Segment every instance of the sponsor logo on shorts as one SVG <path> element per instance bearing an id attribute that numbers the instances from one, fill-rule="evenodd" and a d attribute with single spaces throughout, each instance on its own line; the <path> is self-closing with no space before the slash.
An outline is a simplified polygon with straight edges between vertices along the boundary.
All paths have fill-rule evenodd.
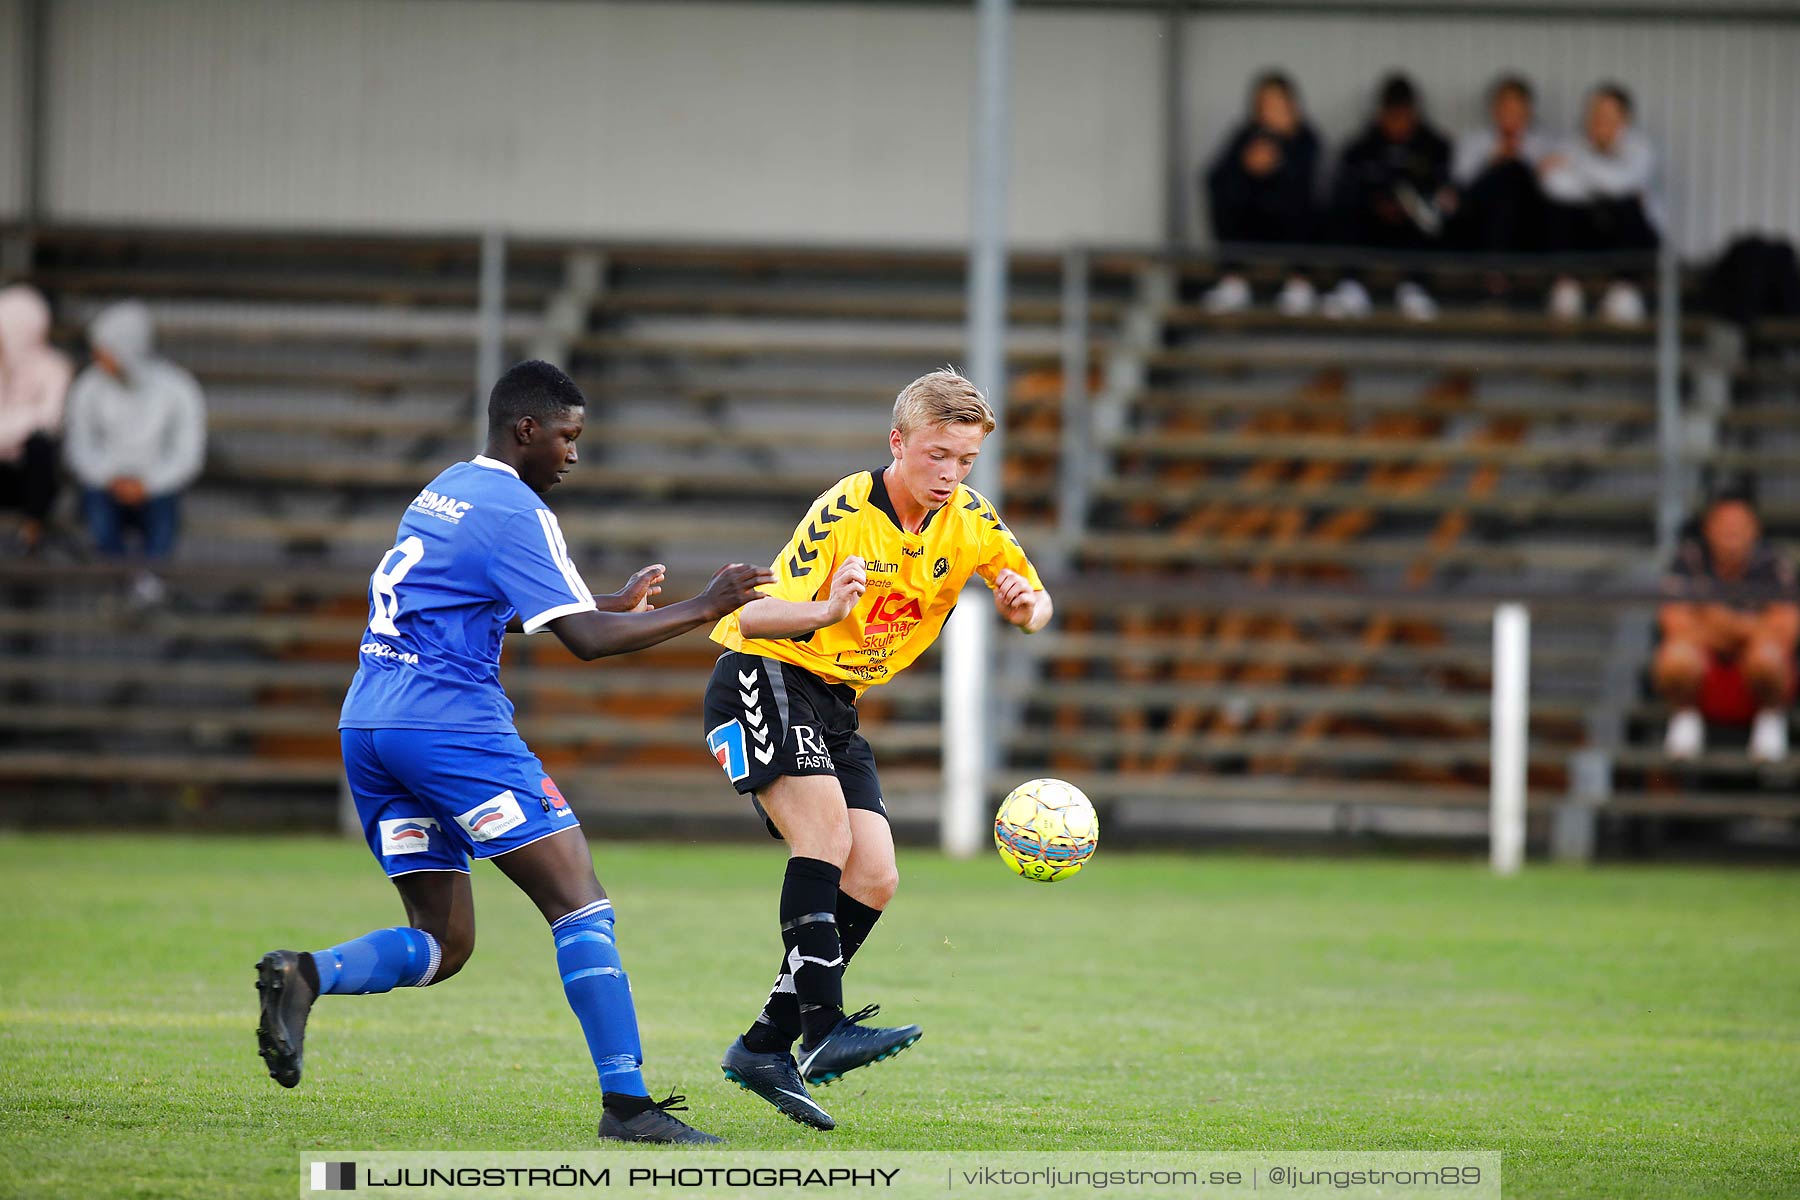
<path id="1" fill-rule="evenodd" d="M 835 770 L 835 765 L 822 738 L 814 728 L 808 725 L 795 725 L 793 729 L 796 767 L 817 770 Z"/>
<path id="2" fill-rule="evenodd" d="M 424 852 L 430 848 L 432 831 L 438 830 L 439 826 L 435 818 L 423 817 L 380 820 L 381 853 L 385 856 L 401 855 Z"/>
<path id="3" fill-rule="evenodd" d="M 513 792 L 508 790 L 493 797 L 484 803 L 458 815 L 457 820 L 476 843 L 490 841 L 524 824 L 525 816 Z"/>
<path id="4" fill-rule="evenodd" d="M 707 734 L 707 744 L 721 767 L 734 783 L 746 779 L 749 773 L 746 736 L 743 724 L 734 718 L 719 725 Z"/>
<path id="5" fill-rule="evenodd" d="M 552 778 L 545 776 L 540 781 L 540 789 L 542 793 L 545 811 L 550 812 L 553 816 L 565 818 L 573 816 L 572 810 Z"/>

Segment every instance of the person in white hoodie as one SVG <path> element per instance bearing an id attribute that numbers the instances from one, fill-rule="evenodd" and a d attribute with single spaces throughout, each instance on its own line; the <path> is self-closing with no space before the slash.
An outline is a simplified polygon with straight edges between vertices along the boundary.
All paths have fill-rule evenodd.
<path id="1" fill-rule="evenodd" d="M 117 558 L 126 555 L 125 531 L 134 527 L 141 536 L 146 559 L 164 559 L 173 549 L 179 518 L 179 495 L 199 475 L 205 452 L 205 409 L 201 389 L 191 374 L 154 354 L 152 316 L 142 303 L 126 302 L 105 308 L 88 327 L 95 363 L 81 373 L 69 394 L 65 459 L 83 489 L 83 505 L 91 537 L 103 555 Z"/>
<path id="2" fill-rule="evenodd" d="M 1540 161 L 1539 170 L 1548 204 L 1548 248 L 1552 253 L 1575 254 L 1654 250 L 1660 245 L 1658 204 L 1654 188 L 1658 157 L 1648 137 L 1634 125 L 1632 96 L 1618 83 L 1600 83 L 1589 93 L 1583 133 Z M 1602 315 L 1616 323 L 1634 323 L 1645 319 L 1644 299 L 1638 288 L 1622 276 L 1611 281 L 1602 303 Z M 1555 317 L 1572 318 L 1582 315 L 1586 300 L 1574 277 L 1566 275 L 1557 280 L 1550 295 L 1550 310 Z"/>
<path id="3" fill-rule="evenodd" d="M 58 485 L 59 466 L 57 442 L 72 371 L 68 358 L 49 345 L 50 311 L 43 297 L 31 286 L 17 285 L 0 290 L 0 507 L 19 508 L 25 517 L 18 533 L 18 544 L 27 554 L 35 551 L 42 539 Z"/>

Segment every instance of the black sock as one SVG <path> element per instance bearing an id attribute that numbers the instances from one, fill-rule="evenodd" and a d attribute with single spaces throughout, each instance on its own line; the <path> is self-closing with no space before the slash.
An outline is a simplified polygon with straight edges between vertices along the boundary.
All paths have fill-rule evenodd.
<path id="1" fill-rule="evenodd" d="M 627 1120 L 653 1107 L 654 1102 L 647 1096 L 639 1096 L 621 1093 L 603 1092 L 603 1109 L 621 1120 Z"/>
<path id="2" fill-rule="evenodd" d="M 780 902 L 782 939 L 787 952 L 786 967 L 792 978 L 802 1032 L 807 1041 L 818 1040 L 842 1018 L 842 952 L 835 912 L 841 871 L 837 866 L 817 859 L 794 857 L 788 861 Z"/>
<path id="3" fill-rule="evenodd" d="M 786 1049 L 802 1033 L 798 1000 L 788 969 L 785 955 L 779 967 L 776 982 L 759 1017 L 744 1034 L 745 1047 L 756 1053 L 767 1053 Z M 845 970 L 883 912 L 866 905 L 840 890 L 837 894 L 838 930 Z"/>

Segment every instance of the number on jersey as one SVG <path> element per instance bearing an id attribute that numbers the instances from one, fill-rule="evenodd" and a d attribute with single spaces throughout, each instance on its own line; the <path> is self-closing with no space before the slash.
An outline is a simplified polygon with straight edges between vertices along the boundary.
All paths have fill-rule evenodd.
<path id="1" fill-rule="evenodd" d="M 399 631 L 395 623 L 399 610 L 398 587 L 405 577 L 424 555 L 424 544 L 418 536 L 408 536 L 387 552 L 371 577 L 372 612 L 368 628 L 373 633 L 399 637 Z"/>

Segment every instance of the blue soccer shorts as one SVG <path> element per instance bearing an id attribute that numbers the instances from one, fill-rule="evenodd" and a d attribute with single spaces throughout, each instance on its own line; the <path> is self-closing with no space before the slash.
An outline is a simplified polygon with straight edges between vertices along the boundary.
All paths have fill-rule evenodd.
<path id="1" fill-rule="evenodd" d="M 368 845 L 389 877 L 424 871 L 470 871 L 470 858 L 492 858 L 580 824 L 540 761 L 516 733 L 481 733 L 341 728 L 342 759 Z"/>

